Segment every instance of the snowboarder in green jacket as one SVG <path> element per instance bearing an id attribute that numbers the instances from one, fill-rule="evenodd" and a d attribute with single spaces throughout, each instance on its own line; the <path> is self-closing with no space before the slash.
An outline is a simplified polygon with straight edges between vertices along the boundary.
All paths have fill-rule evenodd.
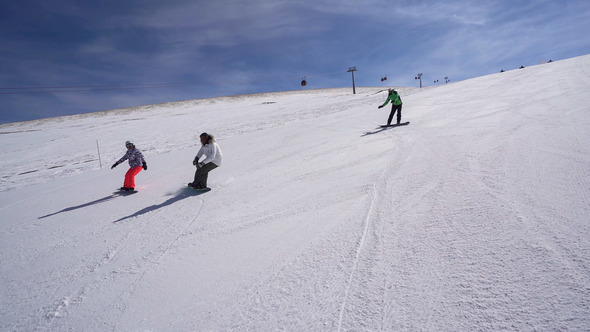
<path id="1" fill-rule="evenodd" d="M 392 107 L 391 112 L 388 119 L 387 125 L 390 125 L 394 115 L 397 110 L 397 124 L 400 124 L 401 120 L 401 116 L 402 104 L 401 98 L 397 92 L 393 89 L 389 89 L 388 92 L 388 97 L 386 101 L 381 105 L 378 107 L 379 109 L 385 106 L 390 100 L 392 103 Z"/>

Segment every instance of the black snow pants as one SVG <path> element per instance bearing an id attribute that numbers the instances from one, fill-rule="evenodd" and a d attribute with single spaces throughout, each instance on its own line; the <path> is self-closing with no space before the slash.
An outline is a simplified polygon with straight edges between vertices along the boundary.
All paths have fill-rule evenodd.
<path id="1" fill-rule="evenodd" d="M 401 104 L 399 105 L 392 105 L 391 113 L 390 114 L 388 120 L 387 125 L 390 125 L 394 115 L 396 112 L 397 110 L 397 123 L 398 125 L 401 121 L 401 114 L 402 106 Z"/>
<path id="2" fill-rule="evenodd" d="M 218 167 L 218 166 L 211 162 L 209 162 L 201 167 L 197 167 L 197 169 L 195 173 L 194 180 L 193 184 L 204 188 L 208 186 L 207 185 L 208 173 L 212 170 Z"/>

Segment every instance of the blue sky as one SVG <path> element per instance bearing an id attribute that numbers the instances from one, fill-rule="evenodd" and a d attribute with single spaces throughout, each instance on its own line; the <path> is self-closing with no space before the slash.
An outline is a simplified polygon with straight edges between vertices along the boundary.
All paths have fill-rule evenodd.
<path id="1" fill-rule="evenodd" d="M 339 0 L 234 0 L 192 0 L 16 1 L 0 1 L 0 123 L 20 121 L 156 103 L 235 94 L 301 89 L 301 77 L 306 76 L 308 83 L 307 89 L 351 86 L 351 77 L 347 67 L 356 66 L 356 86 L 417 86 L 416 73 L 423 73 L 423 84 L 428 85 L 447 76 L 455 81 L 536 64 L 549 59 L 558 60 L 590 53 L 590 0 L 486 1 L 451 0 L 447 1 Z M 383 76 L 389 77 L 385 83 L 379 79 Z"/>

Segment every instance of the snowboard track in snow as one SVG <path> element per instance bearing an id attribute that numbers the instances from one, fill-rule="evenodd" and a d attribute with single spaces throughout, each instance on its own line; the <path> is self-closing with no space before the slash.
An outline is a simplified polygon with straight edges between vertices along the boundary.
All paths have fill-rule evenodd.
<path id="1" fill-rule="evenodd" d="M 178 241 L 194 224 L 198 220 L 204 205 L 204 198 L 200 198 L 200 203 L 201 203 L 195 216 L 187 224 L 169 243 L 161 245 L 148 253 L 146 256 L 142 257 L 143 260 L 148 263 L 141 271 L 139 277 L 134 280 L 129 287 L 128 287 L 118 296 L 117 301 L 124 303 L 128 301 L 122 301 L 125 297 L 133 295 L 137 286 L 144 278 L 149 271 L 160 262 L 160 261 L 167 253 Z M 125 310 L 121 310 L 120 315 L 123 315 Z M 124 304 L 122 304 L 122 308 L 126 308 Z M 137 267 L 141 267 L 141 263 Z"/>
<path id="2" fill-rule="evenodd" d="M 357 269 L 360 258 L 370 226 L 372 213 L 378 196 L 378 186 L 382 181 L 387 170 L 386 166 L 374 184 L 373 182 L 372 188 L 373 196 L 366 215 L 363 221 L 362 234 L 358 241 L 358 245 L 352 267 L 347 280 L 341 305 L 339 314 L 337 331 L 341 331 L 344 314 L 355 273 Z"/>
<path id="3" fill-rule="evenodd" d="M 204 206 L 204 197 L 199 197 L 200 204 L 194 218 L 187 218 L 188 222 L 179 232 L 173 232 L 176 227 L 166 218 L 160 218 L 163 206 L 156 210 L 143 220 L 144 223 L 160 223 L 162 228 L 163 239 L 158 240 L 153 247 L 150 242 L 154 240 L 147 241 L 142 240 L 146 235 L 141 228 L 131 227 L 124 237 L 118 241 L 116 246 L 99 256 L 98 259 L 83 266 L 83 270 L 72 271 L 77 285 L 74 292 L 55 300 L 51 303 L 40 308 L 40 316 L 44 316 L 46 320 L 39 320 L 36 328 L 42 330 L 55 328 L 56 319 L 67 316 L 71 310 L 75 310 L 75 306 L 81 304 L 91 293 L 98 292 L 102 289 L 109 288 L 111 283 L 119 280 L 127 285 L 108 307 L 112 309 L 120 315 L 124 315 L 129 298 L 133 296 L 137 287 L 148 273 L 152 270 L 187 231 L 198 221 Z M 129 263 L 122 265 L 109 266 L 119 256 L 136 251 L 137 243 L 143 243 L 148 251 Z M 113 271 L 108 273 L 108 277 L 99 278 L 97 273 L 105 269 Z M 133 278 L 127 281 L 123 280 Z"/>

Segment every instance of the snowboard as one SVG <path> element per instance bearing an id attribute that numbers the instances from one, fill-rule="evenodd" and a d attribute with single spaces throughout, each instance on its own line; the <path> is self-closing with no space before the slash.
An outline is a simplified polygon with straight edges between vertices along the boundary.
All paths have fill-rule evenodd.
<path id="1" fill-rule="evenodd" d="M 212 189 L 208 187 L 201 189 L 199 189 L 192 187 L 190 183 L 187 186 L 192 189 L 198 191 L 203 192 L 207 192 L 211 190 Z"/>
<path id="2" fill-rule="evenodd" d="M 384 128 L 395 127 L 400 126 L 404 126 L 409 124 L 411 122 L 402 122 L 404 123 L 396 124 L 386 125 L 382 125 L 379 127 Z"/>

